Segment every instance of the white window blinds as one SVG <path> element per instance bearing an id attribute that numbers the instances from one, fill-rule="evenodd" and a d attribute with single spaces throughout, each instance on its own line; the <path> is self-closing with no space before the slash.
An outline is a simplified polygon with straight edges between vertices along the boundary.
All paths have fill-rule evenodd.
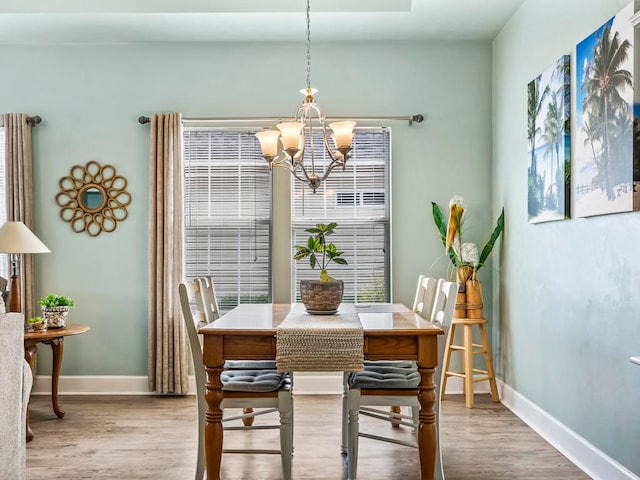
<path id="1" fill-rule="evenodd" d="M 319 223 L 338 222 L 337 230 L 327 239 L 337 246 L 338 250 L 343 252 L 348 265 L 344 266 L 331 263 L 327 270 L 332 277 L 345 281 L 344 302 L 390 302 L 390 270 L 389 266 L 390 238 L 390 131 L 386 128 L 357 129 L 354 137 L 352 154 L 348 161 L 346 170 L 334 169 L 315 194 L 307 185 L 292 178 L 292 245 L 306 245 L 309 234 L 303 230 Z M 305 259 L 292 262 L 292 295 L 300 302 L 299 279 L 319 279 L 319 269 L 312 270 Z M 328 156 L 324 150 L 320 133 L 314 138 L 316 169 L 321 175 L 329 161 Z M 305 154 L 305 165 L 310 169 L 309 154 L 309 150 Z"/>
<path id="2" fill-rule="evenodd" d="M 186 277 L 189 281 L 196 277 L 212 276 L 221 310 L 226 312 L 240 303 L 267 303 L 271 301 L 271 272 L 270 257 L 271 223 L 271 173 L 261 154 L 254 131 L 196 127 L 185 127 L 183 139 L 185 170 L 185 239 Z"/>

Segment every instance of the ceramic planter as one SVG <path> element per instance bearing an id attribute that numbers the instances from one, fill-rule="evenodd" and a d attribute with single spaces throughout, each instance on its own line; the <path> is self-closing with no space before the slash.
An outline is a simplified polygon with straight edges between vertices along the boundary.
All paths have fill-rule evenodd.
<path id="1" fill-rule="evenodd" d="M 305 306 L 307 312 L 314 314 L 331 314 L 336 313 L 342 300 L 344 285 L 342 280 L 334 281 L 306 280 L 300 280 L 300 291 L 302 302 Z"/>
<path id="2" fill-rule="evenodd" d="M 69 306 L 59 306 L 57 307 L 42 307 L 42 315 L 46 320 L 49 327 L 53 328 L 64 327 L 66 323 L 66 319 L 70 308 Z"/>

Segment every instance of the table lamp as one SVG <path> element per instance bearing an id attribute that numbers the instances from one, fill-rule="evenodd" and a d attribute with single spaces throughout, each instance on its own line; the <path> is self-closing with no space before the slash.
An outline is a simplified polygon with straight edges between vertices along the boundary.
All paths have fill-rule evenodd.
<path id="1" fill-rule="evenodd" d="M 50 251 L 23 222 L 13 221 L 7 221 L 0 229 L 0 253 L 6 253 L 10 254 L 11 268 L 12 272 L 11 274 L 9 295 L 7 312 L 21 312 L 19 268 L 20 255 L 27 253 L 49 253 Z"/>

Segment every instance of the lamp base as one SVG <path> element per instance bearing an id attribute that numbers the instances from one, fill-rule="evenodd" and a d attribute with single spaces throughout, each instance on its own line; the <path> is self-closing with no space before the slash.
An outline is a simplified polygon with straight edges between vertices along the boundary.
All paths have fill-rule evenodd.
<path id="1" fill-rule="evenodd" d="M 7 312 L 21 312 L 20 284 L 20 281 L 18 275 L 12 275 L 10 281 L 10 286 L 8 302 L 7 307 Z"/>

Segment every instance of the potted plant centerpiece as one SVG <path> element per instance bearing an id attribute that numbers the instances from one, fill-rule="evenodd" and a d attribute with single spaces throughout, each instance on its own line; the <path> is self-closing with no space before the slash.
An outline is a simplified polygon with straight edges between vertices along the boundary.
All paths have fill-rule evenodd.
<path id="1" fill-rule="evenodd" d="M 482 312 L 483 302 L 481 284 L 477 277 L 478 270 L 484 265 L 504 227 L 504 208 L 498 218 L 492 234 L 479 254 L 476 244 L 471 242 L 462 242 L 462 228 L 465 217 L 465 203 L 463 197 L 455 194 L 449 203 L 449 216 L 446 224 L 438 204 L 432 201 L 432 212 L 434 222 L 439 231 L 447 254 L 456 273 L 457 281 L 459 285 L 454 316 L 458 318 L 482 318 Z"/>
<path id="2" fill-rule="evenodd" d="M 336 313 L 342 300 L 344 286 L 343 281 L 332 278 L 327 271 L 328 265 L 332 262 L 342 265 L 347 265 L 347 261 L 342 256 L 344 252 L 338 250 L 335 244 L 327 241 L 326 237 L 334 233 L 337 223 L 333 222 L 328 224 L 317 224 L 313 227 L 304 230 L 310 234 L 306 246 L 295 246 L 296 251 L 292 259 L 297 260 L 308 258 L 310 266 L 313 270 L 318 266 L 320 270 L 320 280 L 300 280 L 300 292 L 303 304 L 308 312 L 314 314 L 331 314 Z"/>
<path id="3" fill-rule="evenodd" d="M 64 327 L 66 323 L 66 318 L 71 307 L 74 307 L 75 303 L 72 299 L 65 295 L 51 294 L 46 297 L 40 298 L 38 302 L 41 307 L 43 315 L 46 320 L 49 327 Z"/>

